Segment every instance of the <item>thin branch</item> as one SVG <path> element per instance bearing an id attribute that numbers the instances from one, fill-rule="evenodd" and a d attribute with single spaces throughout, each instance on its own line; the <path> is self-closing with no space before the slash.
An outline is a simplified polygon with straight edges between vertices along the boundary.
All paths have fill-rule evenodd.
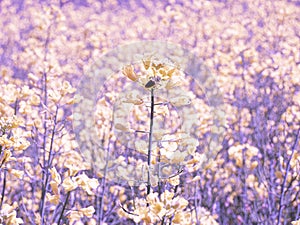
<path id="1" fill-rule="evenodd" d="M 47 170 L 45 175 L 45 171 L 42 175 L 42 179 L 44 182 L 42 189 L 42 192 L 40 206 L 39 210 L 41 218 L 41 225 L 45 225 L 44 218 L 46 189 L 47 188 L 44 184 L 48 183 L 47 182 L 48 171 Z M 45 111 L 43 126 L 44 130 L 43 139 L 43 166 L 46 167 L 46 150 L 48 131 L 47 124 L 48 114 L 48 110 Z M 47 87 L 48 78 L 46 69 L 44 67 L 42 84 L 43 98 L 44 98 L 42 103 L 47 109 L 48 107 L 48 85 Z M 44 62 L 45 60 L 46 62 L 49 49 L 48 48 L 50 39 L 51 31 L 51 24 L 47 29 L 47 36 L 44 45 Z"/>
<path id="2" fill-rule="evenodd" d="M 292 154 L 291 154 L 287 163 L 287 167 L 286 167 L 284 179 L 281 188 L 280 202 L 279 211 L 277 225 L 281 224 L 280 223 L 281 218 L 283 209 L 284 208 L 283 205 L 285 204 L 283 204 L 285 192 L 285 188 L 288 175 L 290 168 L 291 165 L 290 164 L 295 152 L 296 147 L 298 143 L 300 131 L 300 127 L 297 132 L 296 138 L 292 148 Z"/>
<path id="3" fill-rule="evenodd" d="M 4 173 L 3 186 L 1 196 L 0 209 L 2 209 L 2 207 L 4 199 L 6 184 L 6 177 L 7 171 L 5 168 Z"/>
<path id="4" fill-rule="evenodd" d="M 3 184 L 2 193 L 0 205 L 0 209 L 2 209 L 3 202 L 4 200 L 4 194 L 5 196 L 6 183 L 7 171 L 8 170 L 4 169 L 4 175 Z M 14 109 L 14 113 L 15 117 L 17 115 L 18 105 L 18 99 L 16 99 Z M 9 138 L 12 134 L 12 130 L 11 129 L 8 136 Z M 0 168 L 1 168 L 4 162 L 2 162 L 0 166 Z M 1 147 L 0 149 L 2 152 L 2 146 L 0 146 Z"/>
<path id="5" fill-rule="evenodd" d="M 140 215 L 133 213 L 126 209 L 120 204 L 120 206 L 124 212 L 125 212 L 131 215 L 138 216 Z M 59 225 L 59 224 L 58 223 L 58 225 Z"/>
<path id="6" fill-rule="evenodd" d="M 67 196 L 64 203 L 60 216 L 58 221 L 58 225 L 60 225 L 61 220 L 63 216 L 65 209 L 69 199 L 71 191 L 70 190 L 67 194 Z"/>
<path id="7" fill-rule="evenodd" d="M 52 162 L 52 156 L 51 158 L 53 148 L 54 140 L 56 130 L 57 122 L 58 108 L 57 106 L 55 115 L 53 128 L 51 134 L 51 138 L 50 145 L 49 154 L 47 162 L 45 160 L 44 169 L 44 174 L 45 174 L 43 187 L 41 199 L 41 209 L 40 207 L 41 220 L 43 220 L 45 212 L 45 200 L 46 196 L 47 188 L 49 181 L 49 170 L 51 166 L 50 162 Z M 45 149 L 44 150 L 46 153 Z M 45 156 L 45 153 L 44 154 Z"/>
<path id="8" fill-rule="evenodd" d="M 104 211 L 103 207 L 104 203 L 104 199 L 106 188 L 106 176 L 108 171 L 108 167 L 109 159 L 108 161 L 109 155 L 109 147 L 108 145 L 108 150 L 106 152 L 106 162 L 105 166 L 104 173 L 102 180 L 102 195 L 100 199 L 99 216 L 100 221 L 97 221 L 101 223 L 99 224 L 103 224 Z M 104 144 L 104 140 L 103 138 L 102 147 Z"/>

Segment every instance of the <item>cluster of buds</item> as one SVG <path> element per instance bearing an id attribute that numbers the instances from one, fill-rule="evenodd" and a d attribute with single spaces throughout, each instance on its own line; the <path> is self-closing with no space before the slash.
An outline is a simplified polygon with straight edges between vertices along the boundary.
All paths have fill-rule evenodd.
<path id="1" fill-rule="evenodd" d="M 142 71 L 146 73 L 140 73 L 135 71 L 134 65 L 127 65 L 123 67 L 122 72 L 126 77 L 135 82 L 137 82 L 146 89 L 150 90 L 151 89 L 159 89 L 163 88 L 170 89 L 181 84 L 182 80 L 182 74 L 178 65 L 174 65 L 171 63 L 168 64 L 164 62 L 162 62 L 157 59 L 152 57 L 148 57 L 142 61 L 143 65 Z"/>

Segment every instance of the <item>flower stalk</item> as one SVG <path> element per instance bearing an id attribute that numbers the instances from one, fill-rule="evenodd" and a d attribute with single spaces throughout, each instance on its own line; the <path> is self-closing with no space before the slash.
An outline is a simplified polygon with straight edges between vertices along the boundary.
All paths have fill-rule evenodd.
<path id="1" fill-rule="evenodd" d="M 147 187 L 147 195 L 151 194 L 150 193 L 151 187 L 151 159 L 152 161 L 151 154 L 152 147 L 153 129 L 154 111 L 154 104 L 155 106 L 154 97 L 154 90 L 152 87 L 151 92 L 151 99 L 150 116 L 150 124 L 149 135 L 148 152 L 148 162 L 147 160 L 148 170 Z"/>
<path id="2" fill-rule="evenodd" d="M 60 225 L 63 215 L 67 205 L 70 195 L 71 191 L 70 190 L 67 194 L 63 207 L 61 212 L 60 215 L 58 222 L 58 225 Z"/>

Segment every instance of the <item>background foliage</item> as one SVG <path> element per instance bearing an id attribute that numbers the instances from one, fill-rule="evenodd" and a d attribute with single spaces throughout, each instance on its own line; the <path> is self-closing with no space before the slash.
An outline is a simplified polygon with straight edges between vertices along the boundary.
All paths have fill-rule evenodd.
<path id="1" fill-rule="evenodd" d="M 21 0 L 17 1 L 1 0 L 0 5 L 0 117 L 0 195 L 0 224 L 166 224 L 169 220 L 174 224 L 275 224 L 299 224 L 300 212 L 300 155 L 299 140 L 300 118 L 300 42 L 299 3 L 295 1 L 231 1 L 96 1 L 92 0 L 78 1 L 57 0 L 45 1 Z M 157 39 L 172 42 L 194 51 L 216 77 L 225 102 L 226 116 L 225 134 L 215 159 L 203 168 L 185 172 L 174 180 L 166 182 L 164 190 L 159 192 L 155 189 L 146 199 L 144 187 L 132 188 L 109 181 L 92 169 L 91 165 L 83 160 L 72 130 L 72 106 L 76 101 L 74 95 L 80 79 L 100 57 L 114 47 L 140 40 L 153 40 Z M 203 127 L 209 126 L 209 113 L 198 104 L 193 106 L 203 112 Z M 123 79 L 115 85 L 120 87 L 127 81 Z M 200 133 L 205 136 L 208 131 L 203 128 Z M 199 140 L 199 148 L 206 145 Z"/>

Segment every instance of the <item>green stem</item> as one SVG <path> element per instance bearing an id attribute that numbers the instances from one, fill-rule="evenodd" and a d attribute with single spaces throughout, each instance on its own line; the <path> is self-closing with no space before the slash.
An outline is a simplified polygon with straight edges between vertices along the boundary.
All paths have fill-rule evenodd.
<path id="1" fill-rule="evenodd" d="M 98 219 L 101 221 L 98 221 L 100 225 L 104 224 L 103 223 L 103 216 L 104 212 L 103 208 L 104 204 L 104 200 L 106 187 L 106 177 L 108 169 L 108 164 L 109 152 L 109 148 L 108 146 L 108 151 L 106 153 L 106 163 L 105 168 L 104 175 L 102 179 L 102 195 L 100 199 L 100 207 L 99 212 L 100 210 L 99 217 Z M 104 146 L 104 140 L 103 138 L 102 146 Z"/>
<path id="2" fill-rule="evenodd" d="M 54 142 L 55 135 L 57 123 L 58 110 L 58 106 L 56 109 L 54 121 L 53 129 L 51 133 L 51 138 L 49 152 L 48 160 L 46 161 L 43 162 L 45 162 L 44 167 L 45 171 L 44 176 L 44 180 L 41 198 L 41 208 L 40 206 L 41 214 L 40 212 L 42 221 L 44 221 L 45 209 L 46 197 L 47 189 L 49 181 L 50 176 L 49 174 L 49 170 L 51 166 L 52 158 L 52 154 Z M 47 142 L 44 142 L 45 149 L 44 150 L 44 156 L 46 156 L 45 151 L 46 153 L 46 147 L 45 143 Z M 46 160 L 46 158 L 44 159 Z"/>
<path id="3" fill-rule="evenodd" d="M 4 172 L 4 176 L 3 183 L 2 193 L 0 205 L 0 209 L 2 209 L 2 207 L 4 199 L 6 184 L 6 179 L 7 171 L 5 168 Z"/>
<path id="4" fill-rule="evenodd" d="M 285 191 L 287 179 L 291 165 L 291 161 L 295 153 L 295 152 L 298 142 L 300 134 L 300 129 L 298 129 L 295 141 L 292 147 L 292 153 L 289 158 L 287 164 L 286 168 L 285 173 L 284 179 L 281 187 L 281 191 L 280 200 L 279 211 L 277 221 L 277 225 L 279 225 L 281 223 L 281 219 L 284 206 L 284 199 L 286 191 Z"/>
<path id="5" fill-rule="evenodd" d="M 68 202 L 68 200 L 70 196 L 71 191 L 70 190 L 67 194 L 67 196 L 64 203 L 63 208 L 60 215 L 58 222 L 58 225 L 60 225 L 61 220 L 63 216 L 66 206 Z"/>
<path id="6" fill-rule="evenodd" d="M 44 117 L 43 128 L 44 126 L 43 145 L 43 161 L 44 171 L 42 175 L 42 180 L 44 181 L 48 179 L 44 176 L 49 172 L 45 170 L 47 161 L 46 158 L 46 145 L 48 133 L 48 129 L 47 125 L 48 115 L 49 112 L 46 110 Z M 44 102 L 43 102 L 45 107 L 48 107 L 48 87 L 47 83 L 48 81 L 48 77 L 47 73 L 49 69 L 50 68 L 44 68 L 43 72 L 42 85 L 42 89 L 44 97 Z M 41 221 L 40 224 L 43 225 L 45 224 L 44 218 L 45 210 L 45 202 L 46 186 L 43 186 L 42 194 L 41 199 L 39 211 L 41 217 Z M 46 63 L 49 51 L 49 44 L 51 36 L 51 31 L 52 23 L 48 26 L 47 30 L 47 34 L 45 42 L 43 48 L 44 46 L 44 55 L 43 59 Z"/>
<path id="7" fill-rule="evenodd" d="M 148 153 L 148 163 L 147 161 L 148 168 L 148 172 L 147 189 L 147 195 L 151 194 L 150 193 L 151 187 L 151 179 L 150 181 L 151 173 L 151 155 L 152 143 L 153 131 L 153 127 L 154 109 L 154 89 L 151 89 L 151 101 L 150 118 L 150 123 L 149 136 Z"/>
<path id="8" fill-rule="evenodd" d="M 0 205 L 0 210 L 2 209 L 2 205 L 3 205 L 6 186 L 7 180 L 7 169 L 4 169 L 4 173 L 3 186 L 1 198 Z M 14 110 L 14 114 L 15 116 L 17 115 L 18 105 L 18 99 L 16 99 Z M 10 130 L 8 137 L 11 137 L 12 135 L 12 131 Z M 2 146 L 0 146 L 0 156 L 2 153 Z M 3 163 L 0 165 L 0 169 L 2 167 Z M 5 133 L 4 131 L 3 134 Z"/>

